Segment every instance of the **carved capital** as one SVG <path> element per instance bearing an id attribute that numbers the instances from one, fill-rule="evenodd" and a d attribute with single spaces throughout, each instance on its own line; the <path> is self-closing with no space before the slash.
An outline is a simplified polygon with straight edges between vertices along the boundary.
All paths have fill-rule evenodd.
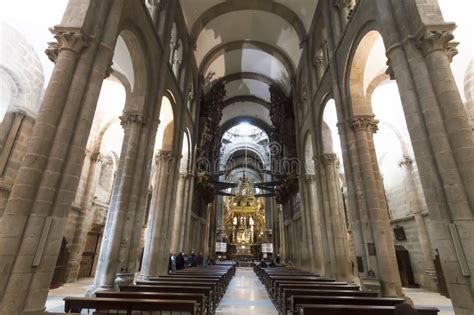
<path id="1" fill-rule="evenodd" d="M 322 154 L 320 157 L 321 162 L 325 165 L 327 166 L 331 166 L 333 165 L 337 166 L 339 163 L 339 161 L 336 154 L 332 153 L 328 153 L 326 154 Z"/>
<path id="2" fill-rule="evenodd" d="M 417 46 L 422 52 L 426 56 L 434 51 L 439 50 L 443 50 L 446 54 L 450 62 L 451 62 L 453 58 L 458 52 L 457 48 L 456 48 L 459 44 L 459 42 L 452 41 L 454 38 L 454 36 L 450 30 L 432 30 L 427 32 L 417 41 Z"/>
<path id="3" fill-rule="evenodd" d="M 108 78 L 114 71 L 112 67 L 113 63 L 112 60 L 106 70 L 105 74 L 104 79 Z"/>
<path id="4" fill-rule="evenodd" d="M 73 31 L 61 31 L 57 29 L 53 28 L 49 30 L 54 33 L 54 37 L 57 42 L 48 42 L 48 47 L 45 51 L 46 54 L 51 61 L 56 62 L 60 52 L 64 50 L 68 50 L 73 52 L 78 55 L 83 48 L 87 47 L 89 43 L 87 39 L 84 35 L 79 32 Z"/>
<path id="5" fill-rule="evenodd" d="M 305 182 L 311 183 L 315 181 L 316 179 L 316 175 L 312 174 L 306 174 L 305 173 L 304 178 L 307 181 Z"/>
<path id="6" fill-rule="evenodd" d="M 387 74 L 390 78 L 390 80 L 395 80 L 395 75 L 393 69 L 391 65 L 390 59 L 387 59 L 386 66 L 387 64 L 387 70 L 386 68 L 385 74 Z"/>
<path id="7" fill-rule="evenodd" d="M 99 153 L 101 152 L 93 152 L 92 154 L 91 152 L 90 158 L 92 162 L 94 162 L 99 163 L 103 161 L 103 156 Z"/>
<path id="8" fill-rule="evenodd" d="M 352 126 L 355 130 L 356 131 L 369 131 L 373 133 L 375 133 L 378 129 L 377 125 L 379 121 L 373 118 L 375 117 L 371 116 L 361 116 L 359 117 L 354 117 L 352 121 Z"/>
<path id="9" fill-rule="evenodd" d="M 121 125 L 125 128 L 125 127 L 130 125 L 137 124 L 144 125 L 146 121 L 146 120 L 143 114 L 139 112 L 129 112 L 125 111 L 122 116 L 118 117 L 121 121 Z"/>
<path id="10" fill-rule="evenodd" d="M 413 160 L 408 156 L 404 156 L 398 163 L 399 167 L 406 167 L 410 168 L 412 166 Z"/>

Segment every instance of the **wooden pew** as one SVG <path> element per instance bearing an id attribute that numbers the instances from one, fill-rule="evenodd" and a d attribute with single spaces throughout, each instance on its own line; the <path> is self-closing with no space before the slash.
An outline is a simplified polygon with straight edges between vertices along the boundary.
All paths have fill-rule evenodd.
<path id="1" fill-rule="evenodd" d="M 385 306 L 394 306 L 405 302 L 404 298 L 393 298 L 371 297 L 342 296 L 326 296 L 304 295 L 293 295 L 288 298 L 289 309 L 292 314 L 297 314 L 298 308 L 299 305 L 316 304 L 352 305 L 362 305 Z M 285 314 L 287 312 L 282 312 Z"/>
<path id="2" fill-rule="evenodd" d="M 201 280 L 197 281 L 190 280 L 186 281 L 182 281 L 169 279 L 164 280 L 144 281 L 136 281 L 136 285 L 141 285 L 152 286 L 159 285 L 176 286 L 180 286 L 184 287 L 191 286 L 199 287 L 201 286 L 206 287 L 210 287 L 214 295 L 213 298 L 216 304 L 218 302 L 223 294 L 219 290 L 217 282 L 213 281 L 207 281 Z"/>
<path id="3" fill-rule="evenodd" d="M 147 286 L 143 285 L 127 285 L 123 286 L 119 286 L 120 292 L 148 292 L 159 293 L 157 292 L 168 293 L 172 292 L 175 293 L 193 293 L 204 294 L 206 299 L 205 304 L 206 312 L 213 313 L 216 307 L 216 303 L 214 300 L 214 294 L 211 287 L 201 286 L 192 286 L 186 287 L 175 285 L 176 286 L 160 285 Z"/>
<path id="4" fill-rule="evenodd" d="M 304 304 L 299 306 L 299 315 L 348 315 L 346 314 L 355 315 L 395 315 L 395 306 L 378 306 L 356 305 L 320 305 L 310 304 L 308 305 Z M 439 310 L 433 307 L 415 307 L 419 315 L 436 315 Z"/>
<path id="5" fill-rule="evenodd" d="M 146 311 L 150 312 L 155 311 L 178 312 L 182 312 L 186 314 L 197 315 L 198 309 L 198 304 L 194 301 L 185 300 L 143 299 L 102 298 L 85 297 L 64 297 L 65 305 L 65 312 L 68 313 L 72 312 L 79 313 L 84 309 L 94 309 L 98 312 L 105 311 L 125 311 L 128 315 L 135 311 Z"/>
<path id="6" fill-rule="evenodd" d="M 192 293 L 188 293 L 152 292 L 126 292 L 104 291 L 99 291 L 95 293 L 95 297 L 100 298 L 109 298 L 132 299 L 146 299 L 169 300 L 186 300 L 195 301 L 198 305 L 198 314 L 204 315 L 208 314 L 206 310 L 206 299 L 204 294 Z"/>
<path id="7" fill-rule="evenodd" d="M 340 290 L 320 290 L 316 289 L 294 288 L 284 288 L 283 291 L 280 303 L 277 308 L 282 312 L 290 308 L 289 302 L 289 298 L 295 295 L 306 295 L 329 296 L 344 296 L 367 297 L 376 297 L 378 296 L 377 292 L 367 291 L 362 291 Z"/>
<path id="8" fill-rule="evenodd" d="M 286 288 L 303 288 L 308 289 L 329 290 L 338 291 L 342 290 L 347 291 L 359 291 L 359 286 L 355 285 L 333 285 L 313 283 L 279 283 L 277 290 L 272 297 L 276 305 L 282 305 L 287 297 L 283 296 L 283 290 Z"/>

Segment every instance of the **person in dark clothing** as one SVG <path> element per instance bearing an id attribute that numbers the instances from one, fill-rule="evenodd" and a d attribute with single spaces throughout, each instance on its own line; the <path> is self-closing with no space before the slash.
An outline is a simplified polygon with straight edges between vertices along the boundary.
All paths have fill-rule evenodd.
<path id="1" fill-rule="evenodd" d="M 281 259 L 279 254 L 278 254 L 275 259 L 276 264 L 280 264 L 281 263 Z"/>
<path id="2" fill-rule="evenodd" d="M 196 267 L 197 265 L 196 256 L 194 252 L 192 252 L 189 258 L 189 265 L 192 267 Z"/>
<path id="3" fill-rule="evenodd" d="M 267 264 L 263 259 L 260 264 L 260 267 L 265 268 L 269 267 L 268 266 Z"/>
<path id="4" fill-rule="evenodd" d="M 276 265 L 274 261 L 272 260 L 271 260 L 268 266 L 271 267 L 276 267 Z"/>
<path id="5" fill-rule="evenodd" d="M 197 266 L 202 266 L 204 262 L 203 254 L 201 253 L 199 253 L 196 259 L 196 262 Z"/>
<path id="6" fill-rule="evenodd" d="M 182 253 L 180 252 L 176 257 L 176 269 L 181 270 L 179 269 L 184 269 L 185 267 L 186 262 L 184 257 Z"/>

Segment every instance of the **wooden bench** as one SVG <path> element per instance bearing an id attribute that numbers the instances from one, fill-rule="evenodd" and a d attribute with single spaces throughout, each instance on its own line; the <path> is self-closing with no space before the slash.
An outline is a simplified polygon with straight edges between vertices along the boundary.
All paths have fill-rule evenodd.
<path id="1" fill-rule="evenodd" d="M 65 312 L 68 313 L 72 312 L 79 313 L 84 309 L 94 309 L 98 312 L 107 311 L 124 311 L 129 315 L 134 311 L 141 311 L 156 312 L 160 311 L 173 312 L 179 312 L 187 314 L 196 315 L 198 314 L 198 305 L 195 301 L 183 300 L 148 299 L 133 299 L 111 298 L 78 297 L 77 297 L 64 297 L 65 305 Z"/>
<path id="2" fill-rule="evenodd" d="M 216 282 L 198 281 L 190 281 L 168 280 L 156 280 L 154 281 L 136 281 L 136 285 L 154 286 L 157 285 L 161 286 L 162 285 L 170 286 L 193 287 L 210 287 L 213 294 L 213 300 L 217 304 L 221 297 L 221 293 Z"/>
<path id="3" fill-rule="evenodd" d="M 165 293 L 193 293 L 204 294 L 206 299 L 205 304 L 206 312 L 213 313 L 216 307 L 216 304 L 214 300 L 214 295 L 211 287 L 200 286 L 202 287 L 194 286 L 185 287 L 181 286 L 155 285 L 150 286 L 140 285 L 128 285 L 124 286 L 119 286 L 120 292 L 151 292 L 156 293 L 160 292 Z"/>
<path id="4" fill-rule="evenodd" d="M 355 285 L 333 285 L 313 283 L 279 283 L 277 291 L 275 291 L 272 297 L 273 301 L 278 305 L 282 305 L 287 297 L 283 296 L 283 290 L 286 288 L 300 288 L 311 289 L 326 290 L 341 291 L 339 290 L 348 291 L 359 291 L 359 286 Z"/>
<path id="5" fill-rule="evenodd" d="M 298 313 L 296 314 L 303 315 L 348 315 L 346 314 L 355 315 L 395 315 L 395 306 L 380 306 L 346 305 L 326 305 L 304 304 L 299 306 Z M 433 307 L 416 307 L 415 309 L 417 310 L 419 315 L 436 315 L 439 310 Z"/>
<path id="6" fill-rule="evenodd" d="M 198 314 L 205 315 L 209 313 L 206 310 L 206 299 L 204 294 L 192 293 L 188 293 L 152 292 L 126 292 L 104 291 L 99 291 L 95 293 L 95 297 L 100 298 L 109 298 L 132 299 L 146 299 L 169 300 L 186 300 L 195 301 L 198 305 Z"/>
<path id="7" fill-rule="evenodd" d="M 371 297 L 340 296 L 326 296 L 304 295 L 293 295 L 288 298 L 289 309 L 292 314 L 297 313 L 298 307 L 299 305 L 316 304 L 352 305 L 362 305 L 385 306 L 395 306 L 406 301 L 402 298 L 393 298 Z"/>
<path id="8" fill-rule="evenodd" d="M 175 276 L 164 276 L 154 277 L 150 278 L 145 281 L 137 281 L 137 284 L 143 282 L 147 282 L 154 283 L 162 281 L 179 281 L 200 282 L 204 282 L 209 283 L 215 285 L 220 297 L 222 297 L 224 293 L 226 288 L 225 284 L 223 280 L 217 277 L 194 276 L 194 275 L 187 276 L 181 275 Z"/>
<path id="9" fill-rule="evenodd" d="M 368 297 L 376 297 L 378 296 L 377 292 L 367 291 L 338 290 L 321 290 L 315 289 L 293 288 L 284 288 L 283 291 L 280 303 L 277 308 L 281 311 L 286 310 L 290 308 L 289 302 L 289 298 L 295 295 L 304 295 L 327 296 L 345 296 Z"/>

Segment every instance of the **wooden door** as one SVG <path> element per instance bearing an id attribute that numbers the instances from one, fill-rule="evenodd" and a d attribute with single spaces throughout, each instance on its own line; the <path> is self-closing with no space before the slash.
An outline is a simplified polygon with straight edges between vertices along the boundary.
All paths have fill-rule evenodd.
<path id="1" fill-rule="evenodd" d="M 404 287 L 419 287 L 415 282 L 414 275 L 412 270 L 411 263 L 408 250 L 406 250 L 403 246 L 397 245 L 395 247 L 398 267 L 403 288 Z"/>
<path id="2" fill-rule="evenodd" d="M 67 241 L 63 238 L 58 258 L 56 264 L 52 280 L 50 286 L 51 289 L 57 288 L 61 286 L 65 283 L 66 279 L 66 271 L 67 263 L 69 259 L 69 254 L 70 254 L 67 248 Z"/>
<path id="3" fill-rule="evenodd" d="M 438 281 L 437 282 L 438 289 L 440 294 L 449 298 L 449 293 L 447 287 L 447 286 L 442 267 L 438 249 L 435 250 L 435 255 L 434 264 L 437 277 Z"/>
<path id="4" fill-rule="evenodd" d="M 78 278 L 89 277 L 93 276 L 93 273 L 96 257 L 98 253 L 99 242 L 101 238 L 101 233 L 97 232 L 89 232 L 87 236 L 85 247 L 83 252 L 79 271 Z"/>

